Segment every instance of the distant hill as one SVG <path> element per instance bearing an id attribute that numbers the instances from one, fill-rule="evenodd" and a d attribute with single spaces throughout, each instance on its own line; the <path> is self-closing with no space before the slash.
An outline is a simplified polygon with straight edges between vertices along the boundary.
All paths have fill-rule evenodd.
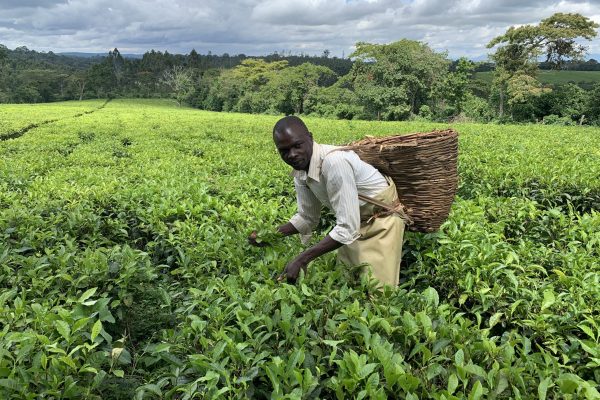
<path id="1" fill-rule="evenodd" d="M 6 55 L 13 67 L 20 70 L 27 69 L 55 69 L 80 70 L 84 70 L 88 68 L 92 65 L 101 62 L 105 54 L 100 57 L 77 57 L 51 52 L 40 52 L 31 50 L 24 46 L 20 46 L 12 50 L 5 48 Z"/>

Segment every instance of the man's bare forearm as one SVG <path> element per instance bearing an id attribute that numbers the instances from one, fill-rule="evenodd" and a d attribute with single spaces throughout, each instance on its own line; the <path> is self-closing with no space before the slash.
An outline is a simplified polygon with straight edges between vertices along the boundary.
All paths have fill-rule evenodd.
<path id="1" fill-rule="evenodd" d="M 343 244 L 333 239 L 327 234 L 320 242 L 298 255 L 297 259 L 302 262 L 307 264 L 322 255 L 337 249 L 343 245 Z"/>
<path id="2" fill-rule="evenodd" d="M 288 222 L 288 223 L 282 225 L 277 228 L 277 231 L 285 237 L 286 236 L 290 236 L 299 233 L 292 223 Z"/>

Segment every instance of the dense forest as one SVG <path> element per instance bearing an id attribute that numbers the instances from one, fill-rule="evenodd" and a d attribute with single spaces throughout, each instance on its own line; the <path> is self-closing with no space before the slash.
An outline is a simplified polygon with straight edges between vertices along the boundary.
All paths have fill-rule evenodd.
<path id="1" fill-rule="evenodd" d="M 495 49 L 489 62 L 475 63 L 465 58 L 449 60 L 446 53 L 436 52 L 425 43 L 405 39 L 386 44 L 357 43 L 355 51 L 346 58 L 331 57 L 327 49 L 320 56 L 275 54 L 262 56 L 198 54 L 194 49 L 188 54 L 174 54 L 152 50 L 137 58 L 124 58 L 116 48 L 103 57 L 78 57 L 38 52 L 22 47 L 11 50 L 0 44 L 0 103 L 32 103 L 79 99 L 124 97 L 173 98 L 176 102 L 207 110 L 282 114 L 306 114 L 345 119 L 367 119 L 390 120 L 422 119 L 443 121 L 454 120 L 469 120 L 485 122 L 539 122 L 551 124 L 600 124 L 600 84 L 573 81 L 563 84 L 543 84 L 538 78 L 538 71 L 546 69 L 573 71 L 600 71 L 600 64 L 594 59 L 583 61 L 585 49 L 577 40 L 595 38 L 598 24 L 578 14 L 558 14 L 542 21 L 537 25 L 512 28 L 489 43 L 488 48 Z M 475 72 L 492 71 L 493 81 L 475 79 Z"/>

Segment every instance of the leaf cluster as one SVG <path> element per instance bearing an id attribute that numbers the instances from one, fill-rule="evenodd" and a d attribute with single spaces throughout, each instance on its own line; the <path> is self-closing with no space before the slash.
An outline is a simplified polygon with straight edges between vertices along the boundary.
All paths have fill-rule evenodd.
<path id="1" fill-rule="evenodd" d="M 297 239 L 271 237 L 272 246 L 257 248 L 247 245 L 247 236 L 254 228 L 266 233 L 295 212 L 293 185 L 272 144 L 271 129 L 276 117 L 203 112 L 149 100 L 114 100 L 98 110 L 72 119 L 71 115 L 98 107 L 93 102 L 11 107 L 3 126 L 17 130 L 36 121 L 57 120 L 0 143 L 0 398 L 176 399 L 207 398 L 410 398 L 414 399 L 509 398 L 597 398 L 600 366 L 600 264 L 600 195 L 597 130 L 555 126 L 507 126 L 460 124 L 460 187 L 450 218 L 437 234 L 406 234 L 400 289 L 379 291 L 356 270 L 338 266 L 332 254 L 313 262 L 296 286 L 276 283 L 273 278 L 303 247 Z M 443 126 L 426 122 L 384 123 L 306 118 L 317 141 L 342 144 L 363 136 L 432 130 Z M 317 234 L 326 234 L 332 221 L 325 217 Z M 113 151 L 126 149 L 128 157 L 117 157 Z"/>

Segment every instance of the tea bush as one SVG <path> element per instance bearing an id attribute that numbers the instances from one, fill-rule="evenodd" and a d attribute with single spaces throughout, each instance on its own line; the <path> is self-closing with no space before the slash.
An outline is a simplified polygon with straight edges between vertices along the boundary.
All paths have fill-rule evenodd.
<path id="1" fill-rule="evenodd" d="M 271 142 L 271 129 L 278 117 L 204 112 L 153 101 L 114 100 L 110 102 L 78 102 L 38 106 L 1 106 L 0 137 L 40 121 L 57 120 L 31 129 L 18 138 L 0 140 L 0 396 L 7 399 L 68 398 L 102 399 L 281 398 L 468 399 L 491 398 L 599 398 L 600 370 L 600 131 L 594 128 L 455 124 L 460 133 L 459 190 L 449 219 L 436 234 L 406 234 L 400 288 L 379 292 L 353 271 L 340 268 L 331 254 L 314 261 L 295 287 L 272 280 L 302 247 L 297 238 L 277 239 L 272 247 L 253 248 L 245 240 L 253 228 L 266 232 L 294 214 L 295 200 L 292 181 Z M 360 137 L 446 128 L 429 122 L 386 123 L 305 119 L 318 142 L 342 144 Z M 319 227 L 321 236 L 329 230 L 332 218 L 324 216 Z"/>

